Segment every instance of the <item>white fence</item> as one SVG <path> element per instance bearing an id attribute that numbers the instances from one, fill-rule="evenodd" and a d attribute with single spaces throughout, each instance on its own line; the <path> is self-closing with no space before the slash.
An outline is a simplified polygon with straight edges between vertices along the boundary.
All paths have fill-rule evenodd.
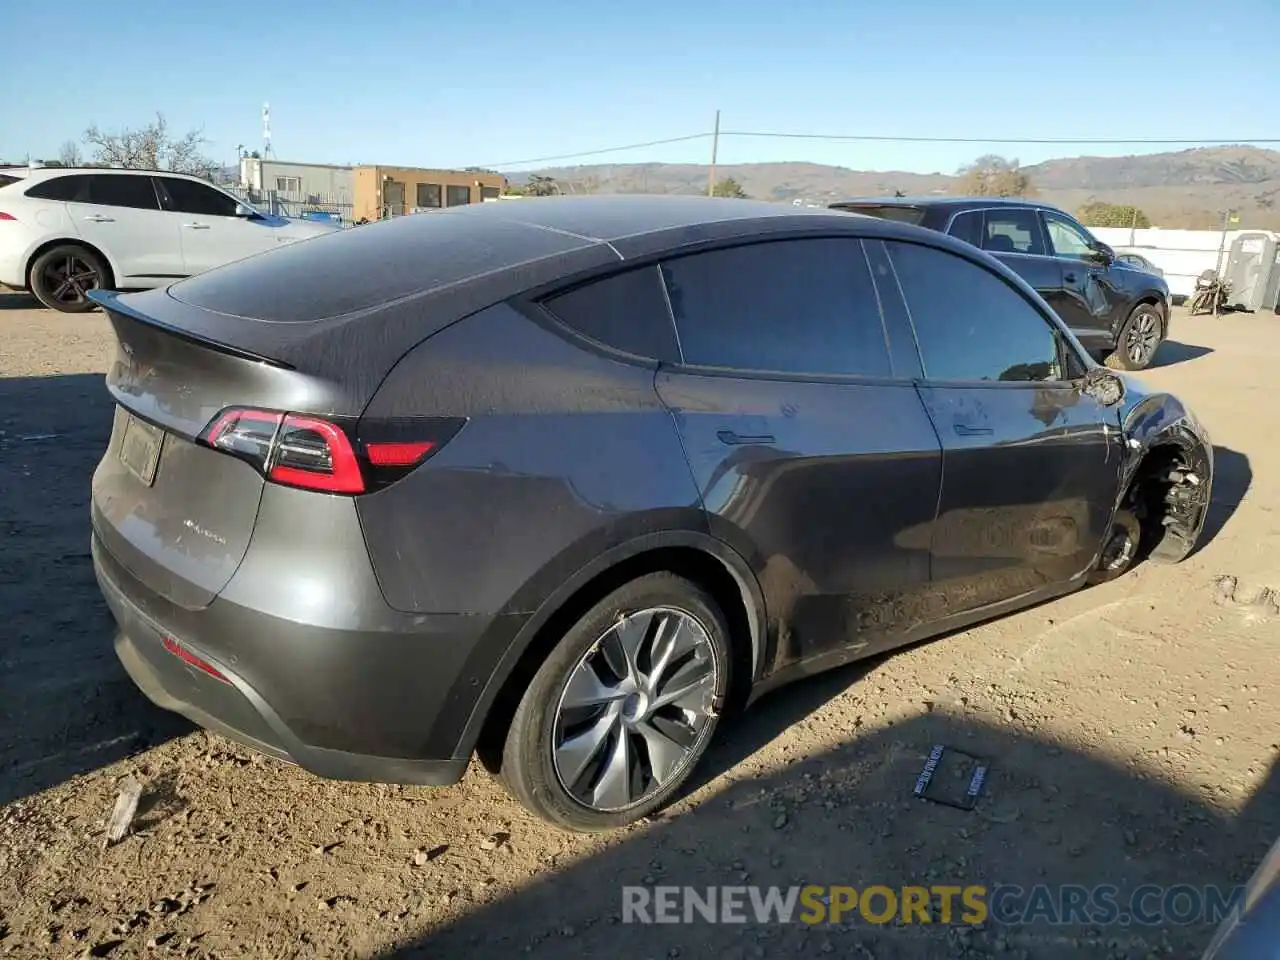
<path id="1" fill-rule="evenodd" d="M 1205 270 L 1223 269 L 1233 240 L 1241 233 L 1256 233 L 1260 231 L 1230 230 L 1224 235 L 1222 231 L 1170 229 L 1155 228 L 1131 230 L 1127 228 L 1090 228 L 1091 232 L 1099 239 L 1119 250 L 1130 250 L 1139 253 L 1162 270 L 1172 295 L 1190 296 L 1193 292 L 1195 279 Z M 1222 251 L 1222 263 L 1218 263 L 1220 247 Z"/>

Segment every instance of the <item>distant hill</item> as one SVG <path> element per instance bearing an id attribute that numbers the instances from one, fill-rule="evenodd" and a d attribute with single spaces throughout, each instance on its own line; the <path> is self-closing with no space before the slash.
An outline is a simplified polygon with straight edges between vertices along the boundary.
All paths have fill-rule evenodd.
<path id="1" fill-rule="evenodd" d="M 1138 205 L 1158 227 L 1213 228 L 1221 225 L 1223 209 L 1239 210 L 1241 226 L 1280 230 L 1280 152 L 1245 146 L 1226 146 L 1138 156 L 1063 158 L 1027 167 L 1039 199 L 1073 211 L 1089 199 Z M 802 200 L 819 204 L 856 196 L 892 195 L 895 190 L 911 195 L 952 192 L 957 180 L 951 175 L 867 171 L 803 162 L 718 165 L 717 178 L 734 178 L 751 197 L 777 201 Z M 652 163 L 578 166 L 542 169 L 536 173 L 555 178 L 567 192 L 700 194 L 706 190 L 708 170 L 704 165 Z M 513 182 L 523 182 L 525 176 L 514 176 Z"/>

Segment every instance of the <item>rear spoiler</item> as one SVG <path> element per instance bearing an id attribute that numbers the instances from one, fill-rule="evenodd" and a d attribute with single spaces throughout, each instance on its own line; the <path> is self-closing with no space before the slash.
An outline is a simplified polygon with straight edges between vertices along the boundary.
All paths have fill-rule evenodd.
<path id="1" fill-rule="evenodd" d="M 115 291 L 89 290 L 86 297 L 107 311 L 125 316 L 139 323 L 161 330 L 170 335 L 210 350 L 240 359 L 254 361 L 287 370 L 295 370 L 294 366 L 284 361 L 266 356 L 215 340 L 157 319 L 122 302 L 120 293 Z"/>

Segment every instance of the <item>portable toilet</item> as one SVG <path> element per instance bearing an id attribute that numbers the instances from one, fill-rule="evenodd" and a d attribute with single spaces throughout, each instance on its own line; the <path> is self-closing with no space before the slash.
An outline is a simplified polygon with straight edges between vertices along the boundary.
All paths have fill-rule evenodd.
<path id="1" fill-rule="evenodd" d="M 1222 279 L 1230 283 L 1230 300 L 1233 307 L 1252 311 L 1275 308 L 1280 290 L 1280 246 L 1274 233 L 1259 231 L 1241 233 L 1232 241 Z"/>

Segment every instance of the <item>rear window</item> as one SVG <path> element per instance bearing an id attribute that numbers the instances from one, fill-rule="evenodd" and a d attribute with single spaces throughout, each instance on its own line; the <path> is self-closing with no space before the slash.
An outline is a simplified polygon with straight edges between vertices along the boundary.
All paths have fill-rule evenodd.
<path id="1" fill-rule="evenodd" d="M 914 225 L 921 225 L 925 216 L 925 210 L 921 207 L 902 204 L 836 204 L 833 208 L 841 210 Z"/>
<path id="2" fill-rule="evenodd" d="M 590 241 L 477 214 L 487 208 L 475 206 L 476 214 L 430 212 L 347 229 L 283 245 L 268 252 L 222 266 L 173 285 L 169 294 L 181 302 L 227 315 L 270 322 L 299 323 L 348 315 L 551 256 L 596 245 Z"/>

